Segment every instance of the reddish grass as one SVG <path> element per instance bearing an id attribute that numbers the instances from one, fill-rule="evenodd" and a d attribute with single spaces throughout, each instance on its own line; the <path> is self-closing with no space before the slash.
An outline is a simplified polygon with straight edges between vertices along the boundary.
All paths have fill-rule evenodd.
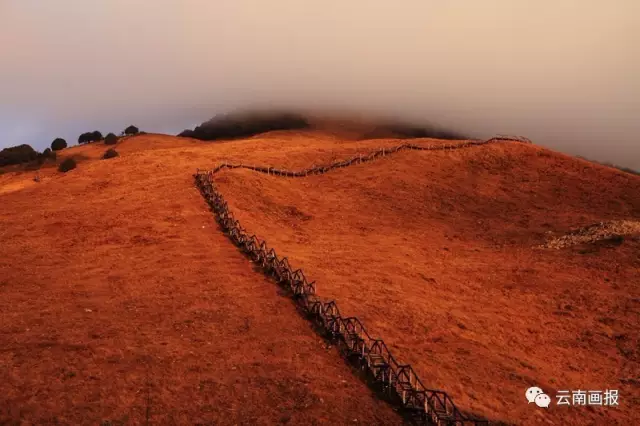
<path id="1" fill-rule="evenodd" d="M 293 303 L 247 261 L 222 234 L 193 183 L 192 172 L 218 161 L 220 145 L 178 141 L 174 138 L 149 135 L 126 140 L 118 148 L 122 156 L 107 162 L 99 161 L 104 145 L 84 146 L 63 151 L 61 157 L 82 154 L 89 158 L 64 175 L 51 168 L 41 170 L 42 183 L 19 186 L 33 177 L 29 173 L 2 175 L 0 185 L 11 189 L 0 194 L 0 238 L 2 242 L 0 272 L 0 423 L 17 424 L 98 424 L 102 421 L 131 423 L 174 424 L 214 423 L 219 424 L 320 424 L 333 423 L 398 424 L 402 420 L 387 404 L 376 399 L 363 382 L 356 378 L 334 348 L 328 349 L 297 312 Z"/>
<path id="2" fill-rule="evenodd" d="M 401 142 L 389 139 L 357 142 L 322 133 L 278 132 L 235 142 L 209 143 L 152 134 L 130 138 L 118 144 L 119 158 L 99 162 L 105 145 L 93 144 L 61 150 L 58 161 L 72 155 L 82 157 L 76 169 L 61 175 L 53 165 L 40 170 L 41 183 L 32 182 L 33 172 L 0 175 L 0 408 L 0 422 L 95 424 L 103 420 L 158 424 L 212 422 L 217 424 L 332 423 L 400 424 L 401 419 L 384 403 L 378 401 L 332 349 L 328 350 L 273 283 L 264 279 L 221 233 L 193 184 L 192 173 L 224 160 L 297 169 Z M 412 363 L 427 385 L 447 390 L 461 408 L 498 420 L 527 424 L 639 424 L 637 384 L 625 380 L 639 377 L 638 356 L 640 242 L 628 238 L 622 245 L 581 255 L 577 247 L 556 252 L 534 249 L 550 231 L 559 233 L 600 220 L 640 218 L 640 178 L 531 146 L 502 144 L 454 152 L 405 152 L 374 162 L 298 180 L 263 175 L 244 170 L 224 171 L 215 180 L 244 226 L 260 235 L 317 283 L 320 296 L 335 297 L 345 314 L 359 315 L 372 332 L 384 338 L 401 360 Z M 620 389 L 620 408 L 555 407 L 545 411 L 526 405 L 523 391 L 533 383 L 553 394 L 559 389 Z"/>
<path id="3" fill-rule="evenodd" d="M 359 316 L 373 333 L 383 337 L 403 361 L 412 363 L 428 386 L 446 390 L 462 408 L 501 421 L 523 424 L 638 424 L 640 417 L 634 406 L 640 402 L 637 380 L 639 373 L 640 288 L 636 285 L 640 270 L 640 241 L 630 238 L 620 247 L 606 247 L 584 254 L 583 247 L 559 251 L 534 249 L 550 234 L 599 221 L 640 217 L 640 178 L 524 144 L 499 144 L 452 152 L 405 152 L 377 161 L 303 179 L 291 179 L 268 176 L 245 170 L 224 171 L 215 179 L 240 222 L 305 271 L 308 278 L 317 281 L 319 295 L 337 300 L 344 314 Z M 556 407 L 556 390 L 620 389 L 620 407 Z M 523 391 L 536 384 L 552 395 L 554 405 L 547 411 L 527 406 Z"/>

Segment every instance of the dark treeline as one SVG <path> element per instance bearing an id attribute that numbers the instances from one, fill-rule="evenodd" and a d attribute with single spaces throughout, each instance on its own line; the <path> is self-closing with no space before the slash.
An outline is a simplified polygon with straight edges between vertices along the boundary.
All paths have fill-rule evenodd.
<path id="1" fill-rule="evenodd" d="M 215 117 L 191 130 L 185 130 L 177 136 L 188 137 L 207 141 L 216 140 L 232 139 L 248 137 L 266 132 L 280 130 L 292 130 L 309 128 L 310 124 L 304 116 L 292 113 L 244 113 L 219 116 Z"/>
<path id="2" fill-rule="evenodd" d="M 47 148 L 41 153 L 32 148 L 30 145 L 26 144 L 5 148 L 0 151 L 0 167 L 30 163 L 29 167 L 43 165 L 47 160 L 51 160 L 55 161 L 57 158 L 56 151 L 60 151 L 66 149 L 68 145 L 64 138 L 56 137 L 51 144 L 51 148 Z M 118 137 L 113 133 L 108 133 L 105 138 L 99 130 L 82 133 L 78 138 L 78 144 L 84 144 L 92 142 L 103 141 L 108 145 L 115 145 L 118 141 Z M 145 133 L 139 131 L 138 127 L 130 124 L 121 134 L 131 136 Z"/>
<path id="3" fill-rule="evenodd" d="M 188 137 L 207 141 L 243 138 L 271 131 L 307 129 L 314 127 L 314 120 L 297 113 L 283 112 L 244 112 L 217 116 L 191 130 L 185 130 L 177 136 Z M 464 140 L 469 139 L 466 135 L 453 131 L 432 126 L 423 126 L 393 122 L 378 123 L 369 130 L 363 133 L 361 139 L 390 138 L 430 138 L 452 140 Z"/>

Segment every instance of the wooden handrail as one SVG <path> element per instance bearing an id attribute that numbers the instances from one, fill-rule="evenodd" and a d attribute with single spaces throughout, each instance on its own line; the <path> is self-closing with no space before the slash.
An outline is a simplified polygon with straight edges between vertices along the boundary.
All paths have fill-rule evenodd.
<path id="1" fill-rule="evenodd" d="M 396 394 L 403 408 L 414 411 L 418 409 L 420 419 L 429 424 L 488 425 L 488 420 L 473 418 L 463 415 L 446 392 L 426 388 L 416 373 L 412 366 L 399 364 L 383 340 L 371 337 L 364 325 L 357 317 L 342 317 L 335 301 L 323 302 L 316 294 L 315 281 L 309 282 L 301 269 L 293 270 L 287 257 L 279 258 L 275 250 L 268 247 L 267 243 L 253 234 L 249 234 L 234 217 L 222 195 L 218 191 L 213 182 L 213 175 L 225 168 L 244 168 L 264 173 L 289 177 L 301 177 L 316 173 L 325 173 L 333 169 L 371 160 L 407 149 L 418 150 L 457 149 L 503 141 L 530 143 L 527 138 L 498 136 L 484 141 L 466 141 L 458 144 L 425 146 L 405 144 L 390 148 L 382 148 L 363 157 L 362 154 L 347 160 L 297 171 L 224 163 L 207 172 L 198 171 L 194 176 L 196 183 L 206 201 L 211 207 L 222 229 L 235 245 L 239 246 L 251 260 L 259 261 L 265 274 L 273 278 L 293 295 L 296 301 L 309 316 L 330 335 L 342 342 L 348 347 L 351 355 L 359 357 L 362 363 L 377 380 L 381 384 Z M 379 355 L 384 362 L 383 366 L 369 362 L 372 355 Z"/>

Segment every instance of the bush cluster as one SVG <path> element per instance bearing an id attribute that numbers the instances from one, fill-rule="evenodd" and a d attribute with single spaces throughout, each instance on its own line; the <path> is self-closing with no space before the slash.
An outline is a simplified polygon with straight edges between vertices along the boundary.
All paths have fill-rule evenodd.
<path id="1" fill-rule="evenodd" d="M 104 138 L 101 132 L 97 130 L 96 130 L 92 132 L 86 132 L 81 134 L 78 139 L 78 143 L 81 144 L 100 141 Z"/>
<path id="2" fill-rule="evenodd" d="M 5 148 L 0 151 L 0 167 L 10 165 L 20 164 L 32 161 L 38 159 L 38 152 L 34 150 L 31 146 L 26 144 L 22 144 L 17 146 Z"/>
<path id="3" fill-rule="evenodd" d="M 231 139 L 247 137 L 271 131 L 280 130 L 289 130 L 309 128 L 309 123 L 305 117 L 291 113 L 271 113 L 267 114 L 253 113 L 246 113 L 242 114 L 228 115 L 216 117 L 198 126 L 193 130 L 185 130 L 177 136 L 194 138 L 202 140 L 214 140 Z"/>
<path id="4" fill-rule="evenodd" d="M 135 126 L 133 125 L 128 126 L 123 132 L 126 135 L 135 135 L 139 133 L 139 129 Z"/>
<path id="5" fill-rule="evenodd" d="M 42 153 L 37 152 L 30 146 L 26 144 L 7 148 L 0 151 L 0 166 L 14 165 L 26 163 L 32 163 L 31 166 L 44 164 L 48 160 L 55 161 L 57 157 L 56 152 L 51 150 L 50 148 L 46 148 Z"/>
<path id="6" fill-rule="evenodd" d="M 0 151 L 0 167 L 28 163 L 30 168 L 37 168 L 49 160 L 55 161 L 57 158 L 56 152 L 65 149 L 68 145 L 65 139 L 58 137 L 51 142 L 50 148 L 47 148 L 41 153 L 33 149 L 30 145 L 26 144 L 5 148 Z M 82 144 L 104 140 L 106 145 L 115 145 L 119 138 L 113 133 L 108 133 L 105 138 L 99 130 L 82 133 L 78 138 L 78 143 Z M 78 166 L 73 158 L 68 158 L 60 164 L 58 169 L 62 172 L 66 172 Z M 127 135 L 144 134 L 136 126 L 130 125 L 122 132 Z M 105 158 L 112 158 L 119 155 L 115 150 L 108 150 L 105 154 Z"/>
<path id="7" fill-rule="evenodd" d="M 104 140 L 104 143 L 107 145 L 114 145 L 118 142 L 118 138 L 114 133 L 110 133 L 108 134 L 107 134 Z"/>
<path id="8" fill-rule="evenodd" d="M 75 160 L 70 157 L 66 159 L 59 165 L 58 170 L 61 172 L 65 173 L 71 170 L 76 168 L 77 165 Z"/>
<path id="9" fill-rule="evenodd" d="M 46 148 L 43 152 L 38 154 L 37 159 L 37 164 L 40 165 L 44 164 L 47 160 L 51 160 L 54 161 L 58 158 L 56 152 L 51 150 L 50 148 Z"/>
<path id="10" fill-rule="evenodd" d="M 115 149 L 111 148 L 106 151 L 103 156 L 103 159 L 107 159 L 114 158 L 119 156 L 119 154 Z"/>
<path id="11" fill-rule="evenodd" d="M 63 149 L 67 147 L 67 141 L 61 138 L 56 138 L 51 144 L 51 150 L 56 151 L 62 150 Z"/>

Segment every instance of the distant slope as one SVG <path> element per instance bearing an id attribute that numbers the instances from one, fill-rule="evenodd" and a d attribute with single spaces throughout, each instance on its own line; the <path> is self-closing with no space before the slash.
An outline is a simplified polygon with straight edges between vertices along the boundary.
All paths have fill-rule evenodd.
<path id="1" fill-rule="evenodd" d="M 584 157 L 578 156 L 578 158 L 580 158 L 586 161 L 617 169 L 627 173 L 630 173 L 636 175 L 640 175 L 640 170 L 634 169 L 627 167 L 620 166 L 609 162 L 603 162 L 586 158 Z"/>

